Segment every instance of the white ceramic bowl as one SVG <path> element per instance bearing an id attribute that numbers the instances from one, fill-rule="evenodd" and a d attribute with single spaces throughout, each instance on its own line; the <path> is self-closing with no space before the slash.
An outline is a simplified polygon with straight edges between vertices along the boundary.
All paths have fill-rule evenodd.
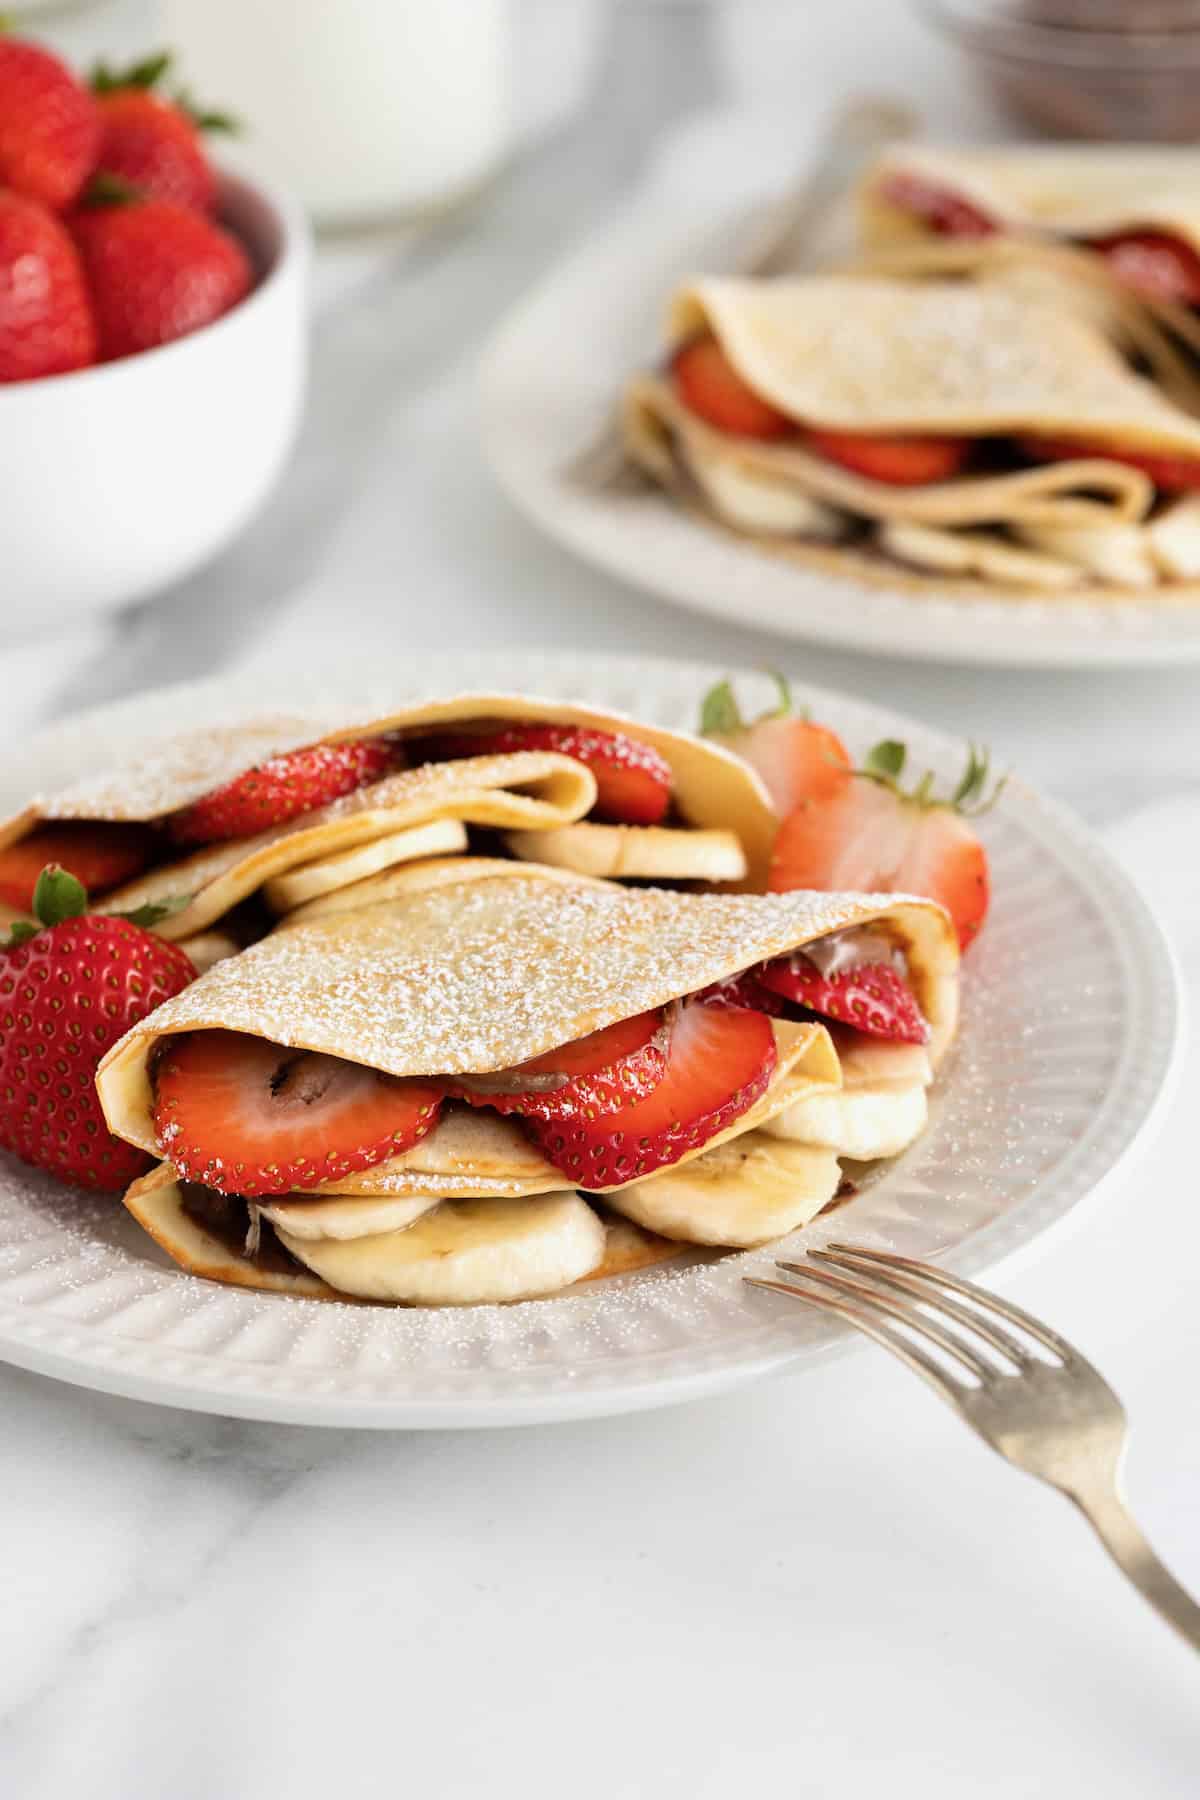
<path id="1" fill-rule="evenodd" d="M 0 387 L 0 639 L 13 640 L 53 629 L 64 621 L 114 609 L 149 595 L 196 568 L 222 549 L 252 517 L 277 478 L 298 426 L 304 386 L 308 230 L 297 205 L 268 183 L 223 174 L 220 215 L 246 246 L 259 272 L 258 284 L 244 302 L 209 327 L 147 353 L 66 375 Z"/>

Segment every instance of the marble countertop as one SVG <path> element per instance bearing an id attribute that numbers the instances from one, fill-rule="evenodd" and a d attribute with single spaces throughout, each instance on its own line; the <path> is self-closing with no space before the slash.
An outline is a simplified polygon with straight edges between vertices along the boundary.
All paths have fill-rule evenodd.
<path id="1" fill-rule="evenodd" d="M 232 1422 L 126 1403 L 1 1369 L 3 1621 L 0 1639 L 0 1790 L 30 1800 L 307 1800 L 348 1785 L 353 1793 L 500 1794 L 705 1800 L 778 1789 L 808 1795 L 1194 1797 L 1200 1760 L 1195 1663 L 1125 1588 L 1064 1502 L 990 1458 L 906 1372 L 868 1351 L 709 1402 L 625 1419 L 490 1434 L 354 1435 Z M 0 737 L 143 687 L 246 664 L 265 669 L 357 649 L 372 668 L 458 645 L 554 645 L 782 666 L 981 739 L 1100 826 L 1164 912 L 1193 991 L 1200 989 L 1195 671 L 1083 675 L 970 671 L 808 650 L 674 611 L 573 562 L 517 518 L 491 484 L 473 440 L 473 363 L 498 317 L 567 245 L 618 205 L 669 135 L 718 105 L 817 107 L 867 73 L 918 100 L 942 129 L 994 129 L 952 62 L 894 0 L 842 0 L 834 17 L 784 3 L 604 6 L 525 0 L 524 71 L 541 96 L 541 131 L 479 214 L 362 257 L 343 249 L 322 259 L 310 415 L 287 481 L 237 548 L 172 594 L 100 628 L 0 653 Z M 1113 1185 L 1085 1228 L 997 1284 L 1081 1342 L 1126 1398 L 1137 1427 L 1130 1476 L 1134 1507 L 1180 1576 L 1200 1588 L 1200 1329 L 1194 1291 L 1200 1244 L 1186 1097 L 1143 1162 Z"/>

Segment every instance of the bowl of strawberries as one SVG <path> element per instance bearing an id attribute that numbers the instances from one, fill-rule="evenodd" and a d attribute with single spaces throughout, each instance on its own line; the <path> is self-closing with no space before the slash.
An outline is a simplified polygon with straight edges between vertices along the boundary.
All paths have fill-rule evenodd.
<path id="1" fill-rule="evenodd" d="M 6 569 L 0 639 L 16 639 L 147 597 L 212 558 L 250 520 L 278 476 L 297 429 L 304 387 L 307 226 L 286 193 L 213 164 L 205 137 L 226 122 L 167 92 L 168 58 L 153 57 L 122 73 L 99 67 L 86 84 L 42 46 L 0 34 L 0 492 L 0 565 Z"/>

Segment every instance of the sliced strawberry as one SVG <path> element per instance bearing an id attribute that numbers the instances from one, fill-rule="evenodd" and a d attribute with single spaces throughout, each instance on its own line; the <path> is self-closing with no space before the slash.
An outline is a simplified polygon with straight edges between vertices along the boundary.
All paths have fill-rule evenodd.
<path id="1" fill-rule="evenodd" d="M 777 1059 L 770 1022 L 763 1014 L 748 1010 L 704 1005 L 694 1000 L 683 1004 L 671 1025 L 666 1072 L 651 1094 L 603 1118 L 542 1123 L 530 1120 L 530 1129 L 543 1154 L 581 1189 L 594 1190 L 630 1182 L 678 1160 L 725 1129 L 755 1103 L 767 1087 Z"/>
<path id="2" fill-rule="evenodd" d="M 1103 255 L 1124 284 L 1145 298 L 1200 307 L 1200 256 L 1186 243 L 1171 234 L 1157 231 L 1143 231 L 1117 234 L 1091 241 L 1091 247 Z"/>
<path id="3" fill-rule="evenodd" d="M 783 675 L 772 672 L 780 697 L 778 706 L 747 725 L 741 714 L 731 683 L 727 679 L 715 685 L 702 700 L 700 733 L 743 757 L 761 777 L 776 811 L 784 815 L 803 802 L 828 800 L 850 781 L 852 763 L 844 744 L 833 730 L 794 712 L 790 687 Z"/>
<path id="4" fill-rule="evenodd" d="M 489 1106 L 502 1113 L 513 1112 L 546 1122 L 603 1117 L 648 1096 L 663 1078 L 667 1067 L 666 1034 L 662 1010 L 655 1009 L 608 1026 L 500 1073 L 447 1080 L 448 1090 L 475 1106 Z"/>
<path id="5" fill-rule="evenodd" d="M 180 844 L 201 844 L 249 836 L 317 809 L 385 776 L 398 762 L 395 747 L 385 739 L 359 739 L 348 743 L 314 746 L 274 757 L 210 793 L 173 815 L 168 823 L 172 837 Z"/>
<path id="6" fill-rule="evenodd" d="M 440 1084 L 391 1076 L 333 1056 L 290 1049 L 236 1032 L 203 1029 L 169 1043 L 155 1072 L 154 1132 L 160 1149 L 182 1177 L 225 1192 L 251 1196 L 325 1184 L 399 1154 L 425 1136 L 436 1123 L 443 1094 Z"/>
<path id="7" fill-rule="evenodd" d="M 989 906 L 990 888 L 987 855 L 969 820 L 995 801 L 999 786 L 987 800 L 988 759 L 973 749 L 963 779 L 951 797 L 934 797 L 931 777 L 925 776 L 909 794 L 899 787 L 907 754 L 902 745 L 889 741 L 877 746 L 846 788 L 827 803 L 801 806 L 786 817 L 775 843 L 769 885 L 772 892 L 806 888 L 825 891 L 901 891 L 931 898 L 945 906 L 953 919 L 961 947 L 965 949 L 981 928 Z"/>
<path id="8" fill-rule="evenodd" d="M 671 366 L 678 392 L 685 406 L 719 431 L 766 440 L 788 436 L 796 429 L 791 419 L 757 394 L 740 376 L 715 338 L 703 335 L 684 344 L 675 352 Z"/>
<path id="9" fill-rule="evenodd" d="M 941 482 L 960 472 L 970 456 L 973 441 L 962 437 L 923 435 L 869 435 L 813 428 L 804 431 L 805 446 L 824 458 L 865 477 L 888 485 L 914 486 Z"/>
<path id="10" fill-rule="evenodd" d="M 775 1017 L 785 1016 L 788 1010 L 786 1002 L 781 995 L 768 989 L 758 980 L 758 969 L 750 969 L 716 983 L 701 991 L 695 998 L 710 1006 L 747 1009 Z"/>
<path id="11" fill-rule="evenodd" d="M 929 1030 L 915 999 L 901 975 L 887 963 L 868 963 L 824 977 L 814 962 L 799 952 L 771 961 L 756 971 L 756 979 L 764 988 L 813 1013 L 852 1026 L 865 1033 L 890 1040 L 921 1044 L 928 1040 Z"/>
<path id="12" fill-rule="evenodd" d="M 949 188 L 926 180 L 914 174 L 898 172 L 884 183 L 882 192 L 889 203 L 920 218 L 936 233 L 952 237 L 980 237 L 994 234 L 999 228 L 985 212 Z"/>
<path id="13" fill-rule="evenodd" d="M 589 768 L 597 781 L 597 795 L 592 816 L 618 823 L 653 825 L 663 820 L 670 803 L 672 776 L 670 766 L 658 751 L 631 736 L 587 727 L 530 722 L 472 732 L 451 733 L 431 739 L 429 748 L 444 759 L 532 750 L 551 751 L 574 758 Z"/>
<path id="14" fill-rule="evenodd" d="M 37 879 L 46 864 L 59 864 L 75 877 L 90 894 L 100 894 L 133 878 L 148 866 L 155 853 L 155 834 L 144 826 L 85 821 L 70 821 L 41 826 L 0 852 L 0 901 L 23 912 L 31 912 Z"/>
<path id="15" fill-rule="evenodd" d="M 1023 452 L 1036 462 L 1090 458 L 1101 458 L 1132 467 L 1146 474 L 1158 488 L 1171 493 L 1200 489 L 1200 459 L 1179 456 L 1126 451 L 1095 440 L 1062 438 L 1046 436 L 1024 436 L 1018 441 Z"/>

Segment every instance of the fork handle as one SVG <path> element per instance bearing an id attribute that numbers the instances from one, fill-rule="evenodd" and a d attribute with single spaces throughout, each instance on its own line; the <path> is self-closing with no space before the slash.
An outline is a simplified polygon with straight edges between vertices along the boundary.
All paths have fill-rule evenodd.
<path id="1" fill-rule="evenodd" d="M 1084 1515 L 1112 1558 L 1164 1620 L 1193 1648 L 1200 1650 L 1200 1605 L 1174 1577 L 1154 1552 L 1116 1488 L 1097 1494 L 1070 1492 L 1069 1496 Z"/>

